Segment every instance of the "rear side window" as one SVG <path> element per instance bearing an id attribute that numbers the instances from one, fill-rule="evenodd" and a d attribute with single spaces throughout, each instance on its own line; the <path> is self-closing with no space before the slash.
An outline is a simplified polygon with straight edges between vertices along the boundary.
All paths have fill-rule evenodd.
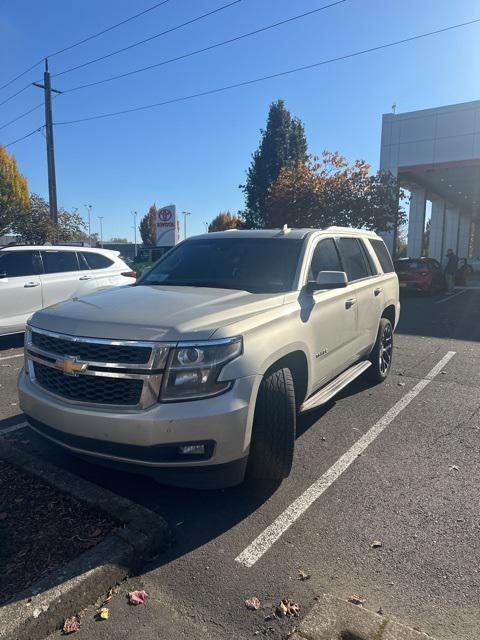
<path id="1" fill-rule="evenodd" d="M 54 250 L 50 251 L 42 251 L 42 259 L 45 273 L 49 274 L 70 272 L 79 270 L 77 258 L 75 251 L 59 251 Z"/>
<path id="2" fill-rule="evenodd" d="M 82 257 L 84 258 L 90 269 L 104 269 L 110 267 L 114 262 L 102 254 L 91 252 L 82 252 Z"/>
<path id="3" fill-rule="evenodd" d="M 331 237 L 318 242 L 313 253 L 309 275 L 309 280 L 316 280 L 319 272 L 324 271 L 343 271 L 334 240 Z"/>
<path id="4" fill-rule="evenodd" d="M 0 254 L 0 277 L 7 277 L 5 278 L 28 276 L 38 274 L 41 270 L 39 267 L 39 254 L 35 251 L 28 250 L 24 251 L 11 251 Z"/>
<path id="5" fill-rule="evenodd" d="M 384 273 L 390 273 L 394 271 L 394 266 L 389 252 L 386 246 L 382 240 L 369 240 L 370 243 L 379 261 L 381 266 Z"/>
<path id="6" fill-rule="evenodd" d="M 365 278 L 370 277 L 371 273 L 366 261 L 364 250 L 360 244 L 359 240 L 355 238 L 340 238 L 338 241 L 338 245 L 344 268 L 348 278 L 349 282 Z"/>

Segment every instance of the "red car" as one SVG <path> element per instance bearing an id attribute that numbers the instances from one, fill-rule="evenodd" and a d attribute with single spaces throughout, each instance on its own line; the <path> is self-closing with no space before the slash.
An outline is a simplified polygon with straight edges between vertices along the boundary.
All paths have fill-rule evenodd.
<path id="1" fill-rule="evenodd" d="M 432 258 L 421 257 L 423 258 L 405 258 L 396 260 L 394 264 L 398 276 L 401 289 L 405 289 L 414 290 L 427 293 L 432 293 L 444 290 L 445 286 L 442 268 L 439 262 Z"/>

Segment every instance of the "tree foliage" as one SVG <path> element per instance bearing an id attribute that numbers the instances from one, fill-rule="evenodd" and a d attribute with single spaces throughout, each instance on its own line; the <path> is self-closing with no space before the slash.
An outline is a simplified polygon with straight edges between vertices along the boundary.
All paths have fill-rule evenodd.
<path id="1" fill-rule="evenodd" d="M 88 239 L 85 232 L 86 226 L 84 221 L 77 211 L 69 212 L 61 207 L 58 212 L 58 225 L 54 224 L 49 215 L 49 206 L 47 201 L 37 194 L 31 194 L 28 207 L 19 215 L 15 219 L 12 225 L 12 229 L 25 244 L 42 244 L 46 243 L 78 241 Z"/>
<path id="2" fill-rule="evenodd" d="M 382 172 L 369 175 L 370 166 L 364 160 L 358 160 L 351 164 L 338 152 L 324 151 L 321 159 L 311 156 L 304 162 L 292 162 L 282 168 L 277 179 L 269 189 L 266 204 L 266 227 L 275 228 L 283 226 L 320 228 L 334 225 L 378 230 L 390 230 L 395 222 L 400 223 L 404 220 L 403 210 L 399 209 L 397 181 L 390 173 Z"/>
<path id="3" fill-rule="evenodd" d="M 307 144 L 303 124 L 299 119 L 292 116 L 286 107 L 283 100 L 278 100 L 270 105 L 266 128 L 261 131 L 261 140 L 258 148 L 253 154 L 251 164 L 247 172 L 247 179 L 245 185 L 240 185 L 246 196 L 246 207 L 243 214 L 247 228 L 260 228 L 265 226 L 266 218 L 266 200 L 269 186 L 276 181 L 282 168 L 292 162 L 299 163 L 307 161 Z"/>
<path id="4" fill-rule="evenodd" d="M 213 219 L 209 225 L 208 230 L 209 232 L 222 231 L 230 229 L 235 229 L 242 228 L 244 224 L 244 221 L 242 217 L 234 214 L 232 215 L 230 211 L 221 212 Z"/>
<path id="5" fill-rule="evenodd" d="M 140 234 L 143 242 L 145 246 L 155 246 L 157 241 L 156 230 L 156 216 L 158 210 L 155 203 L 150 206 L 148 211 L 145 215 L 141 220 L 139 226 Z"/>
<path id="6" fill-rule="evenodd" d="M 8 153 L 4 147 L 0 145 L 0 235 L 9 230 L 17 215 L 29 207 L 29 197 L 27 181 L 25 177 L 20 173 L 17 167 L 15 158 Z"/>

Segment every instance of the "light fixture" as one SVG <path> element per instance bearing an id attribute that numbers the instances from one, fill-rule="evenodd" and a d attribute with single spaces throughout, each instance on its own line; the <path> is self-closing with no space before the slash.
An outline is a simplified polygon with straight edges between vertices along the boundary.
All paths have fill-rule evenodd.
<path id="1" fill-rule="evenodd" d="M 440 177 L 440 181 L 443 182 L 446 180 L 442 177 L 441 179 Z"/>
<path id="2" fill-rule="evenodd" d="M 451 187 L 454 185 L 450 184 L 448 186 L 449 188 L 453 188 Z"/>

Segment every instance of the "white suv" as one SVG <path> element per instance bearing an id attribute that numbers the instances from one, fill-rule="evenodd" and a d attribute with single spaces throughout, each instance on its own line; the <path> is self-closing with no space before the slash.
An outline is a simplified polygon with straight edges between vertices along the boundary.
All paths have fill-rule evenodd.
<path id="1" fill-rule="evenodd" d="M 0 250 L 0 336 L 23 332 L 27 320 L 34 312 L 67 299 L 96 291 L 100 289 L 130 284 L 137 275 L 119 257 L 119 252 L 107 250 L 68 246 L 43 246 L 11 246 Z"/>

